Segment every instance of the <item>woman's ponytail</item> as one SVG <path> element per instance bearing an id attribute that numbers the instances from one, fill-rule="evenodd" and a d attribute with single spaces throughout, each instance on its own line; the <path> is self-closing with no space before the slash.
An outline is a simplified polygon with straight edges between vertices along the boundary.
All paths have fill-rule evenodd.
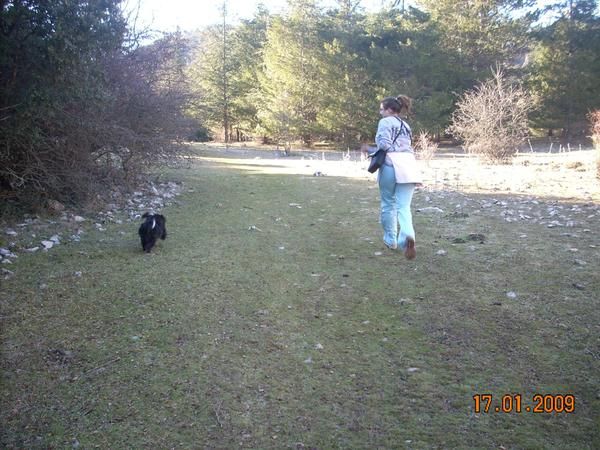
<path id="1" fill-rule="evenodd" d="M 405 113 L 407 115 L 411 113 L 412 109 L 412 100 L 410 97 L 403 95 L 398 95 L 396 98 L 401 107 L 401 112 Z"/>

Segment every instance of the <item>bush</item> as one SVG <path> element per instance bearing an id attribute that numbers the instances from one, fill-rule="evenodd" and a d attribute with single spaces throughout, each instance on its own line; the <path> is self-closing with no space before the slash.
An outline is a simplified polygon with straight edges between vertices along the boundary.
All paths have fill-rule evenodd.
<path id="1" fill-rule="evenodd" d="M 596 110 L 591 112 L 588 116 L 591 124 L 591 137 L 595 148 L 597 152 L 597 178 L 600 178 L 600 110 Z"/>
<path id="2" fill-rule="evenodd" d="M 509 162 L 525 139 L 528 131 L 527 114 L 532 108 L 532 98 L 519 86 L 508 83 L 499 68 L 489 80 L 482 83 L 474 89 L 465 93 L 459 101 L 452 117 L 452 122 L 448 132 L 462 140 L 466 151 L 477 155 L 485 161 L 493 163 L 505 163 Z"/>
<path id="3" fill-rule="evenodd" d="M 437 143 L 433 141 L 427 132 L 421 131 L 417 136 L 414 145 L 415 152 L 417 159 L 424 160 L 428 162 L 432 159 L 437 151 L 438 147 Z"/>
<path id="4" fill-rule="evenodd" d="M 205 127 L 201 126 L 201 127 L 197 129 L 191 138 L 194 142 L 208 142 L 212 140 L 212 137 L 210 131 Z"/>
<path id="5" fill-rule="evenodd" d="M 82 204 L 99 192 L 105 192 L 117 184 L 133 184 L 146 168 L 177 155 L 177 147 L 173 145 L 181 137 L 190 135 L 183 114 L 187 99 L 185 80 L 182 75 L 184 43 L 177 34 L 168 36 L 146 47 L 128 47 L 128 33 L 118 0 L 107 0 L 103 2 L 50 2 L 33 0 L 26 2 L 10 2 L 0 10 L 0 22 L 5 30 L 0 56 L 0 194 L 23 204 L 38 200 L 54 199 L 73 204 Z"/>

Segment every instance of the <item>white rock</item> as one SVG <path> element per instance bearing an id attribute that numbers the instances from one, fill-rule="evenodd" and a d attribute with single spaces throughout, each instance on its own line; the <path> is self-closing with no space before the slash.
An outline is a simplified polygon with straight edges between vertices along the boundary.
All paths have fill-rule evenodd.
<path id="1" fill-rule="evenodd" d="M 39 247 L 35 246 L 37 247 L 34 247 L 30 248 L 24 250 L 29 253 L 34 253 L 38 251 L 39 249 Z"/>
<path id="2" fill-rule="evenodd" d="M 322 350 L 324 348 L 322 344 L 318 343 L 315 345 L 315 349 L 320 350 Z"/>
<path id="3" fill-rule="evenodd" d="M 47 250 L 52 248 L 54 246 L 54 242 L 46 240 L 45 240 L 41 242 L 42 246 Z"/>
<path id="4" fill-rule="evenodd" d="M 11 260 L 7 259 L 2 259 L 1 264 L 6 264 L 4 265 L 13 264 Z"/>
<path id="5" fill-rule="evenodd" d="M 411 367 L 406 370 L 410 373 L 413 373 L 419 371 L 420 369 L 415 367 Z"/>
<path id="6" fill-rule="evenodd" d="M 441 208 L 431 206 L 433 207 L 430 207 L 420 208 L 416 210 L 417 212 L 426 213 L 444 213 L 444 212 Z"/>
<path id="7" fill-rule="evenodd" d="M 15 230 L 11 229 L 7 229 L 6 231 L 5 229 L 5 234 L 9 236 L 17 236 L 18 234 Z"/>
<path id="8" fill-rule="evenodd" d="M 443 256 L 447 254 L 447 252 L 445 250 L 441 249 L 436 252 L 436 255 Z"/>
<path id="9" fill-rule="evenodd" d="M 313 362 L 311 357 L 308 357 L 305 361 L 304 359 L 304 363 L 308 364 L 312 364 L 312 362 Z"/>
<path id="10" fill-rule="evenodd" d="M 73 220 L 78 223 L 84 222 L 86 219 L 80 216 L 77 215 L 73 217 Z"/>
<path id="11" fill-rule="evenodd" d="M 509 298 L 514 299 L 518 296 L 517 295 L 515 292 L 511 291 L 510 291 L 506 293 L 506 296 Z"/>
<path id="12" fill-rule="evenodd" d="M 82 277 L 82 272 L 80 271 L 76 271 L 75 273 L 74 271 L 74 276 L 79 278 Z"/>
<path id="13" fill-rule="evenodd" d="M 53 235 L 49 240 L 53 242 L 55 243 L 53 244 L 59 245 L 60 243 L 60 237 L 57 235 Z"/>

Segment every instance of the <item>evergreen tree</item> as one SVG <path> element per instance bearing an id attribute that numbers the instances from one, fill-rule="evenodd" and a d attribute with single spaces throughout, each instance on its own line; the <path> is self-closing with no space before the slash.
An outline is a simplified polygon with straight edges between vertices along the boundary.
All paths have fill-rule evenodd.
<path id="1" fill-rule="evenodd" d="M 360 1 L 339 0 L 338 8 L 332 11 L 325 17 L 321 35 L 323 40 L 324 51 L 319 54 L 321 101 L 318 112 L 318 124 L 328 138 L 344 144 L 348 147 L 360 141 L 366 140 L 371 136 L 377 116 L 377 103 L 375 91 L 375 83 L 369 69 L 370 38 L 365 34 L 363 21 L 365 17 L 357 7 Z"/>
<path id="2" fill-rule="evenodd" d="M 263 127 L 275 137 L 290 142 L 298 137 L 307 145 L 312 145 L 317 129 L 317 110 L 319 103 L 319 81 L 318 54 L 322 48 L 322 43 L 319 39 L 318 32 L 319 11 L 314 0 L 289 0 L 290 11 L 287 17 L 274 17 L 269 24 L 264 52 L 264 71 L 260 81 L 264 100 L 259 107 L 259 116 Z"/>
<path id="3" fill-rule="evenodd" d="M 534 0 L 421 0 L 417 2 L 430 14 L 440 33 L 439 45 L 452 57 L 452 63 L 462 70 L 461 78 L 465 88 L 469 88 L 479 79 L 483 79 L 492 67 L 497 65 L 510 66 L 527 48 L 527 31 L 533 17 L 528 14 L 522 14 L 526 8 L 534 4 Z"/>
<path id="4" fill-rule="evenodd" d="M 263 75 L 263 49 L 266 42 L 266 32 L 270 17 L 268 12 L 264 7 L 259 6 L 253 18 L 249 20 L 242 21 L 232 34 L 231 41 L 231 55 L 237 66 L 231 77 L 231 86 L 233 94 L 231 100 L 231 109 L 234 122 L 235 139 L 239 140 L 260 130 L 258 115 L 258 107 L 261 99 L 260 80 Z"/>
<path id="5" fill-rule="evenodd" d="M 552 5 L 552 11 L 558 14 L 558 18 L 551 24 L 537 31 L 538 42 L 532 54 L 532 62 L 529 68 L 529 85 L 538 98 L 539 107 L 533 118 L 536 126 L 551 129 L 562 129 L 565 136 L 586 132 L 586 114 L 600 103 L 600 26 L 600 19 L 596 14 L 598 2 L 594 0 L 569 0 Z"/>

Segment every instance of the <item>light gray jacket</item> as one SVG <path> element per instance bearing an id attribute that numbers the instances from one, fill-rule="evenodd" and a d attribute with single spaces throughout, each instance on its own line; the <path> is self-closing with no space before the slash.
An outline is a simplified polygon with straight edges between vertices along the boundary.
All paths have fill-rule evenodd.
<path id="1" fill-rule="evenodd" d="M 407 152 L 414 153 L 411 143 L 411 138 L 412 134 L 409 125 L 401 119 L 395 116 L 388 116 L 379 121 L 376 137 L 376 144 L 378 149 L 383 149 L 389 152 Z"/>
<path id="2" fill-rule="evenodd" d="M 394 116 L 390 116 L 380 119 L 376 137 L 377 148 L 387 150 L 385 164 L 394 167 L 395 179 L 397 183 L 403 184 L 407 183 L 416 184 L 422 183 L 422 175 L 415 158 L 414 152 L 411 143 L 412 134 L 409 125 L 404 121 Z"/>

